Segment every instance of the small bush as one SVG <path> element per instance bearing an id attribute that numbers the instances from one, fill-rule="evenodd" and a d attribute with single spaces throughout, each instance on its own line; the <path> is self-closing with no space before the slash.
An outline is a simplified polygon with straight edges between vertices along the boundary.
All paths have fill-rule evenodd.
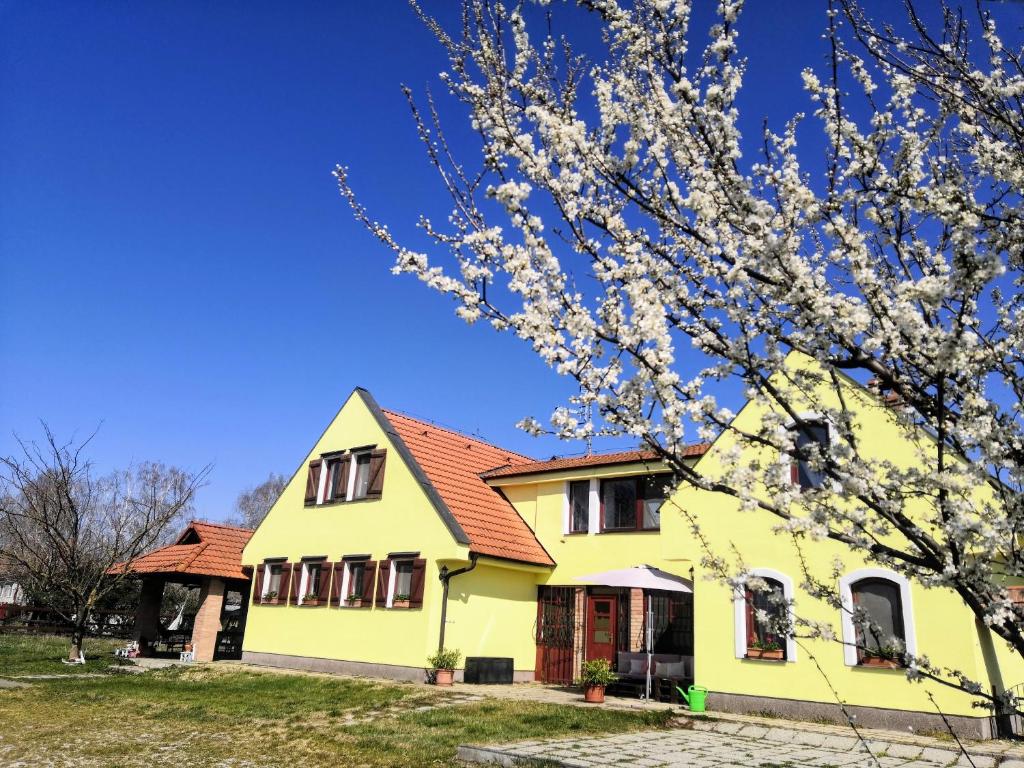
<path id="1" fill-rule="evenodd" d="M 427 658 L 428 664 L 434 669 L 447 670 L 454 670 L 458 665 L 462 657 L 461 651 L 457 649 L 441 649 Z"/>

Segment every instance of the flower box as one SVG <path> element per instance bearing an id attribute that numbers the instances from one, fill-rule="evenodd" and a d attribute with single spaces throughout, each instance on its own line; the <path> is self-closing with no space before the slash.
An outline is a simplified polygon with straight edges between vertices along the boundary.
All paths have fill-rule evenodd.
<path id="1" fill-rule="evenodd" d="M 410 608 L 410 601 L 407 599 L 400 599 L 395 598 L 392 603 L 392 608 Z"/>
<path id="2" fill-rule="evenodd" d="M 784 651 L 779 649 L 748 648 L 746 652 L 746 658 L 751 659 L 755 659 L 781 661 L 784 660 Z"/>

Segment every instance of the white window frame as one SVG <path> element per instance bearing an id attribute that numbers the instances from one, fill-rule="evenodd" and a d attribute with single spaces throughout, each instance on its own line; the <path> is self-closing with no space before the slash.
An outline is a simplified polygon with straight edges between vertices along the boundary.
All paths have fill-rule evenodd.
<path id="1" fill-rule="evenodd" d="M 595 531 L 595 526 L 600 524 L 600 505 L 597 478 L 579 478 L 565 481 L 563 485 L 563 523 L 562 527 L 563 535 L 584 535 L 585 532 L 572 532 L 572 516 L 570 490 L 571 484 L 575 482 L 588 482 L 588 496 L 587 500 L 588 528 L 585 535 L 593 535 Z"/>
<path id="2" fill-rule="evenodd" d="M 398 563 L 414 563 L 415 558 L 411 557 L 401 557 L 394 559 L 387 559 L 390 564 L 389 573 L 389 581 L 387 591 L 386 608 L 392 608 L 395 598 L 397 582 Z"/>
<path id="3" fill-rule="evenodd" d="M 350 459 L 351 462 L 349 470 L 348 486 L 346 492 L 346 501 L 361 500 L 368 497 L 364 496 L 357 499 L 354 495 L 357 470 L 357 457 L 364 456 L 370 456 L 372 449 L 368 449 L 357 451 L 352 453 Z"/>
<path id="4" fill-rule="evenodd" d="M 368 561 L 364 559 L 356 560 L 344 560 L 344 567 L 342 573 L 342 580 L 339 593 L 339 606 L 346 608 L 356 607 L 347 602 L 348 595 L 351 578 L 351 569 L 352 565 L 358 563 L 363 565 L 364 569 L 364 579 L 367 574 L 365 570 L 365 566 Z"/>
<path id="5" fill-rule="evenodd" d="M 856 641 L 856 632 L 853 620 L 854 605 L 852 595 L 852 584 L 865 579 L 880 579 L 890 581 L 899 587 L 903 623 L 905 652 L 912 656 L 916 656 L 916 632 L 914 624 L 910 583 L 907 578 L 891 570 L 876 568 L 864 568 L 849 573 L 841 577 L 839 581 L 840 598 L 842 606 L 841 623 L 845 665 L 854 667 L 862 666 L 859 662 Z"/>
<path id="6" fill-rule="evenodd" d="M 265 570 L 261 594 L 261 601 L 265 599 L 267 594 L 271 591 L 270 586 L 272 575 L 272 570 L 275 566 L 281 569 L 281 579 L 279 579 L 279 585 L 277 598 L 279 601 L 281 597 L 280 590 L 280 582 L 284 577 L 284 562 L 264 562 Z"/>
<path id="7" fill-rule="evenodd" d="M 317 565 L 322 569 L 321 578 L 324 578 L 324 566 L 327 562 L 323 560 L 303 560 L 300 581 L 300 586 L 297 603 L 299 606 L 304 603 L 310 576 L 310 566 Z"/>
<path id="8" fill-rule="evenodd" d="M 809 421 L 822 423 L 827 427 L 830 446 L 836 444 L 839 436 L 833 422 L 822 414 L 815 412 L 804 412 L 796 414 L 800 421 Z M 792 482 L 792 465 L 795 460 L 788 452 L 784 451 L 780 453 L 780 478 L 783 485 L 798 485 Z M 795 431 L 797 424 L 796 419 L 788 419 L 784 426 L 787 431 Z M 826 477 L 826 483 L 830 484 L 835 491 L 839 491 L 839 483 Z"/>
<path id="9" fill-rule="evenodd" d="M 733 601 L 734 605 L 735 637 L 735 656 L 738 660 L 747 658 L 748 641 L 746 613 L 747 609 L 746 590 L 734 592 Z M 790 577 L 776 570 L 767 568 L 753 568 L 746 571 L 746 576 L 775 580 L 782 586 L 783 596 L 787 604 L 791 626 L 795 623 L 795 616 L 793 612 L 793 583 Z M 797 645 L 795 639 L 791 633 L 786 639 L 786 662 L 795 663 L 797 659 Z"/>

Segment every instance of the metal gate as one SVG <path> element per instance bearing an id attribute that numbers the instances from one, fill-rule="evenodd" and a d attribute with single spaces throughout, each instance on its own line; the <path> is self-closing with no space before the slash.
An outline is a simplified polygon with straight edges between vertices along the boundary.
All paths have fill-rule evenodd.
<path id="1" fill-rule="evenodd" d="M 536 642 L 537 646 L 536 667 L 536 676 L 542 682 L 549 683 L 572 684 L 574 675 L 574 635 L 575 613 L 575 588 L 540 586 L 538 590 L 538 610 L 536 626 Z"/>

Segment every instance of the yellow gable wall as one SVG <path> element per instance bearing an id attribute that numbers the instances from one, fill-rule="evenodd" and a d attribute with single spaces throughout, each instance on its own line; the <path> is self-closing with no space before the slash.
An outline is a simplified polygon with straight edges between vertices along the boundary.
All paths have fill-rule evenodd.
<path id="1" fill-rule="evenodd" d="M 936 712 L 926 692 L 930 691 L 945 714 L 980 715 L 969 696 L 933 683 L 909 683 L 902 671 L 846 666 L 841 644 L 822 640 L 806 641 L 792 663 L 735 659 L 735 621 L 731 590 L 720 582 L 702 579 L 703 571 L 698 565 L 695 600 L 695 667 L 697 682 L 717 691 L 835 703 L 825 676 L 848 704 Z M 781 521 L 764 511 L 740 511 L 738 502 L 727 496 L 684 487 L 662 509 L 663 538 L 670 556 L 700 561 L 705 552 L 688 529 L 682 509 L 696 518 L 713 554 L 727 558 L 735 569 L 738 554 L 746 568 L 772 568 L 792 578 L 797 615 L 811 620 L 829 623 L 841 634 L 839 611 L 799 591 L 802 575 L 798 554 L 790 537 L 772 530 Z M 978 633 L 972 613 L 954 592 L 944 589 L 927 589 L 911 581 L 911 597 L 918 655 L 928 656 L 933 663 L 960 670 L 987 685 Z M 907 466 L 921 463 L 906 432 L 893 421 L 891 411 L 853 384 L 845 395 L 857 418 L 863 454 Z M 810 571 L 819 579 L 830 581 L 834 559 L 841 558 L 845 574 L 863 567 L 878 567 L 836 542 L 803 540 L 802 547 Z M 724 434 L 696 467 L 703 474 L 712 478 L 722 474 L 722 457 L 736 445 L 734 434 Z M 755 431 L 765 415 L 761 406 L 750 402 L 738 415 L 733 425 L 740 431 Z M 1024 680 L 1024 667 L 1006 655 L 1004 644 L 996 640 L 997 652 L 1006 664 L 1007 685 Z M 814 654 L 825 675 L 817 669 L 808 652 Z M 762 455 L 762 460 L 778 462 L 778 457 Z"/>
<path id="2" fill-rule="evenodd" d="M 441 586 L 437 576 L 443 560 L 466 562 L 469 548 L 459 545 L 429 501 L 426 494 L 360 396 L 354 392 L 311 451 L 243 552 L 243 562 L 252 567 L 268 558 L 283 557 L 295 563 L 305 556 L 326 556 L 330 562 L 350 554 L 370 554 L 378 563 L 391 552 L 417 551 L 428 560 L 422 609 L 250 606 L 244 641 L 244 651 L 423 667 L 426 655 L 436 648 L 440 617 Z M 304 507 L 308 462 L 324 453 L 372 444 L 388 449 L 382 498 L 313 507 Z"/>

